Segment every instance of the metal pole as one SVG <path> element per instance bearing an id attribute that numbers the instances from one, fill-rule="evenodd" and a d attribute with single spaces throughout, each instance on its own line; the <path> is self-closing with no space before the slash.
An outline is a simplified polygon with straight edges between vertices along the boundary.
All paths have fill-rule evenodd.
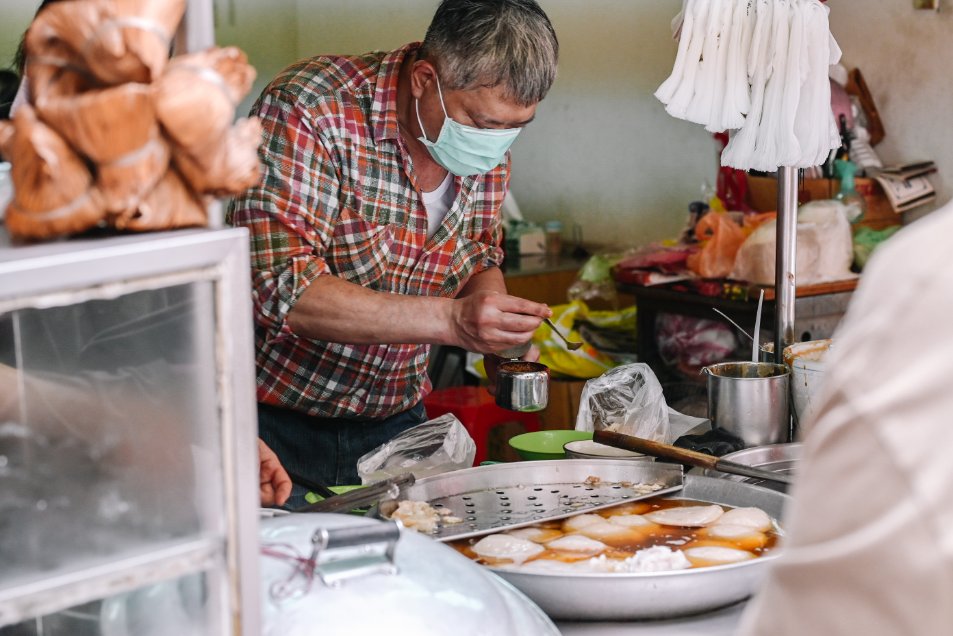
<path id="1" fill-rule="evenodd" d="M 778 205 L 776 242 L 777 246 L 776 254 L 775 311 L 775 359 L 777 363 L 783 363 L 782 354 L 784 347 L 795 342 L 796 240 L 798 177 L 798 169 L 791 167 L 778 167 Z"/>

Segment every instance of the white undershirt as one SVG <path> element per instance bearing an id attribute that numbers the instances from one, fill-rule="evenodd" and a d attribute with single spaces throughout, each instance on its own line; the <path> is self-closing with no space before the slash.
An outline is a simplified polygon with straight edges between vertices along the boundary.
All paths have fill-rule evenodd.
<path id="1" fill-rule="evenodd" d="M 427 234 L 428 239 L 433 237 L 451 207 L 455 197 L 452 174 L 448 172 L 444 180 L 432 192 L 422 192 L 423 201 L 427 214 L 428 221 Z"/>

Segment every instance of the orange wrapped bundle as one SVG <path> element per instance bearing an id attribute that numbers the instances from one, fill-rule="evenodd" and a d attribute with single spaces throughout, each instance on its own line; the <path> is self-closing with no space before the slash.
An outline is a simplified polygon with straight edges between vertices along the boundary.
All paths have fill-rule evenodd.
<path id="1" fill-rule="evenodd" d="M 44 49 L 32 51 L 28 58 L 25 72 L 29 81 L 31 100 L 35 104 L 39 98 L 54 99 L 58 97 L 73 95 L 89 90 L 100 84 L 84 66 L 81 59 L 64 43 L 58 40 L 50 40 L 42 44 Z"/>
<path id="2" fill-rule="evenodd" d="M 147 143 L 159 137 L 159 129 L 152 98 L 152 88 L 146 84 L 128 83 L 117 86 L 70 95 L 56 96 L 41 95 L 34 98 L 37 112 L 44 122 L 56 129 L 74 148 L 95 162 L 104 163 L 112 162 L 141 148 Z"/>
<path id="3" fill-rule="evenodd" d="M 141 147 L 111 162 L 98 164 L 96 184 L 107 212 L 117 214 L 135 209 L 145 194 L 153 189 L 170 167 L 170 148 L 167 142 L 160 137 L 156 136 Z"/>
<path id="4" fill-rule="evenodd" d="M 743 229 L 724 212 L 710 212 L 701 218 L 695 227 L 696 238 L 704 245 L 700 251 L 687 257 L 687 267 L 704 278 L 726 278 L 732 270 L 737 253 L 746 237 Z"/>
<path id="5" fill-rule="evenodd" d="M 6 212 L 6 224 L 11 235 L 22 238 L 41 239 L 86 231 L 104 219 L 105 214 L 98 192 L 92 185 L 92 177 L 84 162 L 55 131 L 39 121 L 31 107 L 23 106 L 17 111 L 12 124 L 5 124 L 0 130 L 0 150 L 11 161 L 15 195 Z"/>
<path id="6" fill-rule="evenodd" d="M 193 155 L 199 155 L 206 146 L 218 143 L 233 122 L 236 105 L 248 94 L 255 77 L 255 70 L 248 64 L 246 55 L 234 46 L 180 56 L 173 59 L 156 86 L 156 107 L 159 119 L 168 135 L 180 146 Z"/>
<path id="7" fill-rule="evenodd" d="M 150 82 L 161 75 L 167 61 L 172 38 L 185 10 L 185 0 L 74 0 L 47 6 L 37 17 L 26 36 L 27 54 L 46 49 L 52 40 L 61 40 L 75 53 L 98 79 L 107 84 L 119 84 L 125 82 Z"/>
<path id="8" fill-rule="evenodd" d="M 238 121 L 217 144 L 202 149 L 201 154 L 193 155 L 181 150 L 174 155 L 173 161 L 180 170 L 183 176 L 195 191 L 205 194 L 224 195 L 237 194 L 257 183 L 260 177 L 260 165 L 258 150 L 262 140 L 262 128 L 258 118 L 247 118 Z"/>
<path id="9" fill-rule="evenodd" d="M 133 212 L 116 217 L 113 222 L 116 228 L 121 230 L 126 229 L 135 231 L 166 230 L 175 228 L 204 226 L 208 222 L 205 203 L 189 189 L 176 170 L 169 169 L 153 190 L 144 197 Z"/>

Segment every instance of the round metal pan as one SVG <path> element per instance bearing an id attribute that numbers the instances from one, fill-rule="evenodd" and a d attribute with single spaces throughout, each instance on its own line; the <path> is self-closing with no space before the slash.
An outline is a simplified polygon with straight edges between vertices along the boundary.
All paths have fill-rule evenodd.
<path id="1" fill-rule="evenodd" d="M 740 563 L 668 572 L 626 574 L 523 572 L 514 569 L 490 568 L 496 573 L 526 594 L 554 619 L 606 621 L 668 618 L 704 612 L 735 603 L 748 597 L 757 587 L 770 563 L 778 554 L 777 550 L 766 556 Z M 780 521 L 788 496 L 779 492 L 741 482 L 687 474 L 682 491 L 672 497 L 704 501 L 735 507 L 757 506 L 776 519 Z"/>
<path id="2" fill-rule="evenodd" d="M 744 465 L 778 473 L 789 474 L 794 474 L 801 456 L 802 448 L 801 443 L 788 443 L 759 446 L 748 448 L 725 455 L 721 459 L 729 460 Z M 785 492 L 786 485 L 777 482 L 736 475 L 732 475 L 709 469 L 693 469 L 692 473 L 747 483 Z"/>

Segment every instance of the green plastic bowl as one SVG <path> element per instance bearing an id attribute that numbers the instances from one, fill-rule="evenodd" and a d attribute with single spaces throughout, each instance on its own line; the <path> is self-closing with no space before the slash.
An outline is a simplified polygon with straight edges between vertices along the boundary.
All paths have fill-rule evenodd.
<path id="1" fill-rule="evenodd" d="M 509 440 L 509 445 L 525 460 L 541 460 L 562 459 L 566 457 L 563 445 L 571 441 L 592 439 L 594 433 L 590 432 L 571 430 L 545 430 L 536 432 L 525 433 L 514 437 Z"/>

